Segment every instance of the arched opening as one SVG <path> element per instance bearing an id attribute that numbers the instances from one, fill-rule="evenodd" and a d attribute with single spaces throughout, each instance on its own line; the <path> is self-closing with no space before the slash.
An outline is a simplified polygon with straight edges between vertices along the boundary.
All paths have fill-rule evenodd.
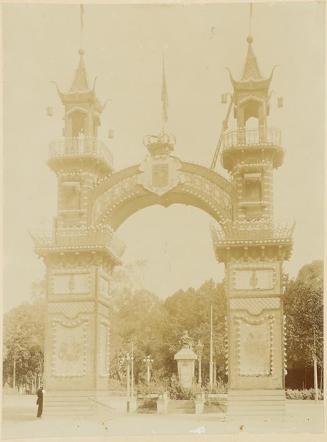
<path id="1" fill-rule="evenodd" d="M 194 351 L 198 352 L 197 345 L 199 340 L 203 343 L 202 364 L 201 373 L 203 386 L 209 383 L 210 319 L 210 308 L 213 304 L 213 331 L 214 367 L 213 380 L 217 383 L 219 379 L 226 382 L 225 371 L 225 351 L 224 347 L 226 304 L 222 281 L 224 277 L 224 266 L 216 261 L 209 228 L 213 218 L 203 211 L 193 207 L 180 204 L 175 204 L 167 208 L 156 206 L 147 207 L 130 216 L 117 230 L 117 234 L 126 244 L 127 248 L 123 257 L 123 262 L 129 269 L 133 262 L 142 262 L 138 270 L 135 292 L 128 294 L 130 289 L 120 292 L 122 314 L 114 325 L 122 330 L 118 339 L 115 334 L 118 330 L 112 331 L 112 353 L 117 352 L 116 343 L 122 348 L 132 339 L 134 343 L 134 351 L 138 353 L 138 361 L 148 354 L 153 358 L 152 373 L 155 378 L 168 379 L 177 374 L 177 365 L 173 355 L 180 349 L 180 339 L 184 331 L 188 331 L 194 343 Z M 135 382 L 142 383 L 143 366 L 139 362 L 135 362 Z M 199 366 L 196 362 L 195 376 L 197 381 L 199 374 Z M 131 312 L 129 305 L 134 302 Z M 112 366 L 117 362 L 113 359 Z M 140 328 L 137 323 L 143 323 Z"/>
<path id="2" fill-rule="evenodd" d="M 247 130 L 257 130 L 258 128 L 258 118 L 251 116 L 246 121 L 246 126 L 245 126 Z"/>
<path id="3" fill-rule="evenodd" d="M 79 110 L 75 110 L 70 114 L 69 118 L 71 119 L 72 135 L 72 137 L 77 137 L 82 134 L 86 135 L 86 113 Z"/>
<path id="4" fill-rule="evenodd" d="M 146 288 L 157 293 L 162 298 L 180 289 L 185 289 L 192 286 L 196 287 L 206 280 L 212 278 L 217 281 L 222 279 L 224 274 L 223 264 L 218 264 L 215 257 L 211 239 L 209 225 L 213 220 L 208 214 L 196 208 L 179 204 L 175 204 L 167 208 L 156 206 L 151 206 L 143 209 L 132 215 L 119 226 L 116 232 L 119 238 L 125 242 L 127 247 L 123 257 L 124 262 L 140 260 L 147 260 L 149 267 L 144 269 L 146 273 L 144 283 Z"/>

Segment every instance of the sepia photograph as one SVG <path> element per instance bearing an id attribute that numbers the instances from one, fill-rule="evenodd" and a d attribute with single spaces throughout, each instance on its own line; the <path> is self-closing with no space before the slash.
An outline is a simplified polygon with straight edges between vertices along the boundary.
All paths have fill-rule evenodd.
<path id="1" fill-rule="evenodd" d="M 3 158 L 2 439 L 63 438 L 157 436 L 192 438 L 219 435 L 298 435 L 303 432 L 313 438 L 325 432 L 324 381 L 324 297 L 325 69 L 325 1 L 182 1 L 142 2 L 1 2 Z"/>

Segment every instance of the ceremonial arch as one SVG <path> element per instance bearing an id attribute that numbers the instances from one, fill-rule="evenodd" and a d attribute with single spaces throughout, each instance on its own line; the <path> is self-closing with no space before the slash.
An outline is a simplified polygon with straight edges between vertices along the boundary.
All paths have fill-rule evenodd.
<path id="1" fill-rule="evenodd" d="M 110 334 L 110 277 L 113 267 L 121 263 L 125 246 L 115 234 L 116 229 L 132 214 L 148 206 L 158 204 L 165 207 L 177 203 L 191 205 L 207 212 L 217 224 L 212 230 L 213 245 L 217 260 L 224 263 L 226 273 L 227 315 L 226 363 L 228 378 L 228 410 L 230 414 L 245 413 L 282 413 L 284 401 L 284 379 L 286 370 L 283 305 L 283 261 L 289 259 L 292 246 L 291 229 L 276 227 L 273 221 L 273 171 L 282 164 L 284 154 L 279 130 L 268 126 L 271 75 L 267 79 L 261 75 L 252 47 L 252 37 L 248 37 L 248 53 L 242 76 L 237 82 L 231 75 L 233 90 L 228 113 L 232 110 L 236 124 L 234 129 L 227 131 L 226 122 L 219 142 L 221 164 L 229 172 L 229 179 L 222 178 L 214 169 L 180 160 L 175 151 L 175 139 L 163 129 L 158 136 L 145 137 L 147 154 L 140 164 L 115 172 L 110 152 L 98 137 L 98 128 L 103 107 L 96 97 L 95 90 L 88 85 L 84 61 L 84 52 L 80 49 L 80 60 L 71 89 L 66 92 L 58 91 L 65 109 L 64 136 L 51 143 L 48 165 L 58 178 L 58 211 L 53 223 L 52 236 L 34 236 L 36 253 L 43 258 L 47 271 L 47 308 L 45 354 L 45 387 L 47 391 L 48 412 L 59 413 L 82 411 L 88 412 L 99 395 L 106 395 L 109 372 Z M 254 117 L 257 122 L 257 129 L 247 129 L 247 121 Z"/>

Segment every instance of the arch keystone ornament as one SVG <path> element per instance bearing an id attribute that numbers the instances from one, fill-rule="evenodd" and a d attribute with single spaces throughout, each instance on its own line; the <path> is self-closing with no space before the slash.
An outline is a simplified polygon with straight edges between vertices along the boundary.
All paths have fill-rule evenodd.
<path id="1" fill-rule="evenodd" d="M 175 141 L 175 137 L 169 135 L 163 132 L 158 136 L 147 136 L 144 141 L 144 142 L 150 153 L 140 166 L 140 171 L 144 172 L 140 174 L 138 181 L 143 187 L 159 196 L 161 196 L 168 192 L 178 185 L 180 181 L 180 176 L 177 170 L 181 169 L 181 160 L 171 156 L 170 153 L 174 149 Z"/>
<path id="2" fill-rule="evenodd" d="M 165 207 L 176 203 L 194 206 L 208 213 L 215 223 L 211 230 L 214 250 L 218 261 L 225 264 L 227 305 L 225 348 L 228 380 L 228 416 L 232 418 L 238 415 L 282 415 L 285 401 L 284 380 L 286 369 L 284 354 L 285 338 L 285 323 L 283 315 L 283 261 L 291 257 L 293 227 L 275 227 L 273 220 L 273 171 L 282 165 L 284 154 L 279 130 L 267 128 L 271 78 L 262 77 L 252 48 L 253 38 L 249 36 L 247 56 L 242 78 L 238 82 L 231 76 L 233 91 L 227 118 L 223 123 L 223 131 L 219 141 L 221 165 L 229 172 L 229 179 L 220 176 L 214 169 L 183 161 L 174 155 L 175 138 L 167 133 L 167 91 L 164 69 L 162 96 L 162 129 L 159 135 L 146 137 L 144 141 L 148 152 L 142 163 L 114 172 L 112 156 L 105 144 L 98 139 L 98 128 L 103 107 L 88 85 L 83 51 L 79 51 L 80 59 L 72 87 L 66 93 L 57 90 L 64 106 L 64 137 L 51 143 L 49 166 L 56 175 L 58 184 L 58 208 L 51 235 L 33 235 L 36 253 L 43 258 L 47 272 L 47 307 L 44 375 L 47 394 L 47 413 L 54 414 L 73 413 L 71 402 L 86 414 L 95 412 L 96 397 L 108 394 L 110 338 L 110 282 L 112 269 L 121 262 L 125 247 L 114 232 L 133 213 L 156 203 Z M 246 125 L 249 118 L 255 118 L 259 126 L 248 131 Z M 228 130 L 228 120 L 231 110 L 237 127 Z M 216 151 L 213 163 L 219 158 Z M 67 396 L 74 401 L 64 401 Z M 59 407 L 58 396 L 62 399 Z"/>

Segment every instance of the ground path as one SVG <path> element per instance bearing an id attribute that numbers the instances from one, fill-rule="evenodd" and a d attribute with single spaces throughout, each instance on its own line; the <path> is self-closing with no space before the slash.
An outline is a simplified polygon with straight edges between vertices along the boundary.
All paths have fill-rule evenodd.
<path id="1" fill-rule="evenodd" d="M 223 413 L 197 415 L 185 414 L 176 415 L 134 414 L 119 413 L 102 406 L 95 417 L 44 417 L 40 420 L 35 417 L 36 413 L 35 396 L 13 395 L 3 396 L 2 439 L 23 438 L 62 437 L 122 436 L 135 435 L 152 435 L 209 434 L 209 435 L 240 432 L 240 426 L 244 423 L 244 431 L 254 433 L 277 432 L 300 432 L 319 433 L 323 432 L 323 404 L 321 400 L 317 405 L 312 401 L 287 401 L 285 421 L 277 423 L 269 420 L 238 422 L 227 422 Z"/>

